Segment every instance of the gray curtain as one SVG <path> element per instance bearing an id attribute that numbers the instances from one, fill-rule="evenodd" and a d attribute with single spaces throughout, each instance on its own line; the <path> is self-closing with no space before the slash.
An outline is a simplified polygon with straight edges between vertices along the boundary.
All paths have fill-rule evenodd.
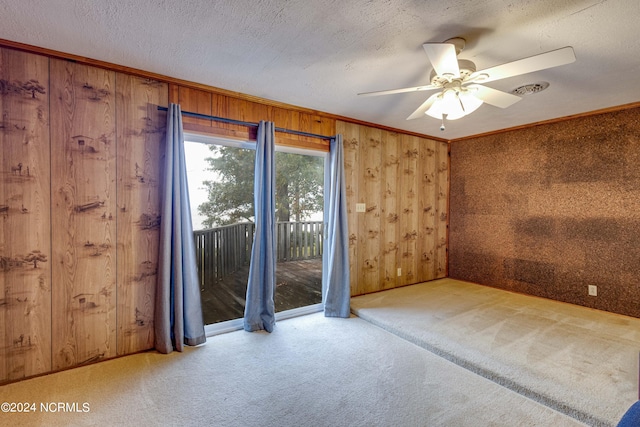
<path id="1" fill-rule="evenodd" d="M 255 235 L 252 250 L 244 316 L 244 330 L 249 331 L 265 330 L 271 333 L 275 325 L 275 308 L 274 303 L 276 259 L 275 214 L 275 125 L 271 122 L 260 121 L 257 133 L 255 164 L 254 193 L 255 227 Z"/>
<path id="2" fill-rule="evenodd" d="M 162 353 L 170 353 L 175 349 L 182 352 L 184 344 L 197 345 L 206 342 L 202 312 L 189 200 L 185 162 L 183 129 L 180 105 L 171 104 L 168 111 L 167 122 L 165 163 L 161 215 L 159 254 L 155 310 L 155 348 Z"/>
<path id="3" fill-rule="evenodd" d="M 325 213 L 327 220 L 326 240 L 323 261 L 323 272 L 324 312 L 326 317 L 342 317 L 346 318 L 350 316 L 350 283 L 348 235 L 344 165 L 344 154 L 342 136 L 338 135 L 330 141 L 330 175 L 328 188 L 326 182 L 324 187 L 328 189 L 328 196 L 325 200 Z"/>

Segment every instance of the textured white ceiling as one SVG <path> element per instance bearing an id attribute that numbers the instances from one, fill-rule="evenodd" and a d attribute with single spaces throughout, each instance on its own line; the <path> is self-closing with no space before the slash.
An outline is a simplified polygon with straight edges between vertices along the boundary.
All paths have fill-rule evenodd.
<path id="1" fill-rule="evenodd" d="M 640 46 L 637 27 L 640 16 L 640 0 L 303 0 L 0 0 L 0 38 L 92 58 L 286 103 L 433 136 L 452 139 L 640 101 Z M 404 120 L 433 92 L 419 92 L 376 97 L 359 97 L 356 93 L 428 84 L 431 67 L 421 45 L 426 42 L 441 42 L 452 37 L 464 37 L 468 44 L 459 57 L 472 60 L 481 69 L 566 46 L 573 46 L 578 60 L 573 64 L 489 83 L 492 88 L 508 91 L 523 84 L 546 80 L 551 85 L 546 91 L 527 97 L 506 110 L 484 105 L 470 116 L 448 123 L 446 131 L 439 132 L 440 121 L 429 117 L 408 121 Z"/>

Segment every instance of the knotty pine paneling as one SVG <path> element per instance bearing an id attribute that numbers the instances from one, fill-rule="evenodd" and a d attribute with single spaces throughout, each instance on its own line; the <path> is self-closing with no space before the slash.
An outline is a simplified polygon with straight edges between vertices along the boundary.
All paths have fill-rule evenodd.
<path id="1" fill-rule="evenodd" d="M 0 109 L 2 116 L 0 123 L 0 382 L 22 378 L 46 372 L 51 369 L 51 263 L 49 165 L 49 74 L 47 58 L 41 56 L 0 48 Z"/>
<path id="2" fill-rule="evenodd" d="M 382 196 L 380 175 L 382 158 L 381 147 L 381 130 L 369 127 L 365 127 L 360 129 L 360 152 L 358 168 L 359 172 L 359 197 L 356 203 L 365 203 L 365 212 L 359 214 L 358 228 L 359 262 L 357 289 L 360 293 L 372 292 L 371 285 L 379 286 L 380 278 L 380 236 L 381 224 L 380 220 Z"/>
<path id="3" fill-rule="evenodd" d="M 436 219 L 436 209 L 439 192 L 438 179 L 438 151 L 430 147 L 426 148 L 422 147 L 419 150 L 419 160 L 417 166 L 417 175 L 419 180 L 418 190 L 423 192 L 422 197 L 419 198 L 417 207 L 418 217 L 418 225 L 417 258 L 418 262 L 417 271 L 417 277 L 419 281 L 426 281 L 434 279 L 436 267 L 435 256 L 437 248 Z"/>
<path id="4" fill-rule="evenodd" d="M 436 245 L 434 272 L 434 278 L 448 277 L 449 273 L 448 266 L 449 222 L 450 173 L 450 148 L 449 144 L 436 143 L 436 149 L 437 181 L 435 185 L 437 190 L 437 196 L 434 217 L 434 233 Z"/>
<path id="5" fill-rule="evenodd" d="M 351 294 L 356 295 L 447 277 L 447 246 L 448 160 L 448 144 L 345 122 L 336 121 L 336 131 L 343 135 L 345 152 L 345 178 L 346 182 L 351 282 Z M 366 203 L 365 213 L 356 213 L 356 203 Z M 396 275 L 399 267 L 402 275 Z"/>
<path id="6" fill-rule="evenodd" d="M 52 369 L 59 369 L 116 356 L 116 219 L 118 214 L 116 205 L 115 72 L 57 59 L 50 59 L 51 85 L 51 150 L 52 232 L 53 247 L 52 256 L 52 281 L 54 285 L 52 296 Z"/>
<path id="7" fill-rule="evenodd" d="M 397 269 L 399 265 L 400 246 L 398 240 L 400 235 L 399 230 L 398 192 L 399 186 L 398 179 L 400 171 L 400 144 L 398 143 L 400 136 L 394 132 L 382 131 L 381 140 L 385 142 L 381 146 L 381 182 L 382 188 L 380 220 L 380 241 L 381 247 L 380 278 L 382 290 L 396 287 L 398 283 Z"/>
<path id="8" fill-rule="evenodd" d="M 359 181 L 358 173 L 359 169 L 360 141 L 360 126 L 340 121 L 336 121 L 336 131 L 343 136 L 344 158 L 345 186 L 347 205 L 348 228 L 349 238 L 349 263 L 351 283 L 351 295 L 357 295 L 361 293 L 357 288 L 359 265 L 358 249 L 359 247 L 357 234 L 358 232 L 358 214 L 356 212 L 356 204 L 359 199 Z"/>
<path id="9" fill-rule="evenodd" d="M 38 55 L 0 48 L 0 108 L 3 113 L 0 132 L 0 383 L 147 349 L 153 346 L 153 308 L 157 264 L 159 205 L 166 113 L 157 111 L 157 105 L 168 105 L 168 84 Z"/>
<path id="10" fill-rule="evenodd" d="M 400 179 L 400 224 L 401 246 L 401 266 L 402 270 L 401 283 L 405 285 L 416 283 L 420 280 L 417 273 L 418 265 L 418 223 L 421 213 L 419 208 L 420 184 L 420 178 L 418 168 L 420 153 L 420 140 L 416 136 L 403 135 L 402 142 L 402 154 L 400 167 L 402 172 Z"/>
<path id="11" fill-rule="evenodd" d="M 160 222 L 161 170 L 166 130 L 166 112 L 158 111 L 157 105 L 167 106 L 168 94 L 168 84 L 118 72 L 116 79 L 117 141 L 117 204 L 116 215 L 118 227 L 117 234 L 117 354 L 122 355 L 152 348 L 154 343 L 153 325 Z"/>
<path id="12" fill-rule="evenodd" d="M 251 123 L 257 123 L 262 120 L 275 122 L 275 127 L 329 136 L 334 136 L 336 123 L 334 119 L 318 114 L 268 105 L 253 101 L 193 88 L 172 84 L 169 90 L 169 96 L 170 102 L 179 103 L 183 111 L 209 115 Z M 217 136 L 246 140 L 255 139 L 256 127 L 199 119 L 184 116 L 183 120 L 185 131 L 209 134 Z M 329 141 L 286 133 L 276 132 L 276 144 L 326 151 L 329 149 Z"/>
<path id="13" fill-rule="evenodd" d="M 206 91 L 176 86 L 173 93 L 172 91 L 172 95 L 177 96 L 177 99 L 170 101 L 181 105 L 181 110 L 206 115 L 213 115 L 212 106 L 212 94 Z M 210 120 L 200 119 L 192 117 L 183 116 L 183 125 L 185 129 L 192 125 L 207 128 L 211 128 L 214 123 Z"/>

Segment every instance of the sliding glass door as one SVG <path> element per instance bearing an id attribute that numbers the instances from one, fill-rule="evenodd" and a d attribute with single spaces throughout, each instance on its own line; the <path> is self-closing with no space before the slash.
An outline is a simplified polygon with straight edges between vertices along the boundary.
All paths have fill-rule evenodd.
<path id="1" fill-rule="evenodd" d="M 185 149 L 200 283 L 205 324 L 213 324 L 243 317 L 254 226 L 253 192 L 255 144 L 207 137 L 186 135 Z M 276 225 L 277 253 L 275 303 L 276 313 L 320 303 L 322 299 L 322 255 L 324 234 L 323 197 L 326 153 L 276 148 Z"/>

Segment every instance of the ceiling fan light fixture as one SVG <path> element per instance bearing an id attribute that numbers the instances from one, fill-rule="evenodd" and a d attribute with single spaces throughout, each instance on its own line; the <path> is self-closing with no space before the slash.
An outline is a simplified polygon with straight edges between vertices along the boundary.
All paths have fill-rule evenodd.
<path id="1" fill-rule="evenodd" d="M 483 101 L 469 92 L 470 91 L 466 90 L 459 94 L 460 99 L 464 107 L 465 115 L 471 114 L 480 107 L 483 103 Z"/>
<path id="2" fill-rule="evenodd" d="M 511 94 L 483 85 L 486 83 L 572 63 L 576 60 L 573 48 L 569 46 L 495 66 L 478 71 L 475 64 L 471 60 L 458 59 L 458 55 L 465 46 L 465 39 L 454 38 L 441 43 L 424 43 L 423 48 L 433 68 L 430 77 L 431 84 L 419 86 L 373 92 L 365 92 L 358 95 L 386 95 L 418 91 L 437 90 L 441 92 L 433 94 L 408 116 L 406 120 L 413 120 L 427 115 L 443 121 L 440 129 L 444 131 L 444 119 L 455 120 L 471 113 L 485 103 L 495 107 L 506 108 L 521 100 L 521 95 L 540 92 L 549 84 L 544 82 L 517 88 Z"/>
<path id="3" fill-rule="evenodd" d="M 456 92 L 452 90 L 445 89 L 442 93 L 439 94 L 429 109 L 425 113 L 425 114 L 438 119 L 442 119 L 445 114 L 449 120 L 455 120 L 465 115 Z"/>
<path id="4" fill-rule="evenodd" d="M 473 95 L 467 90 L 458 91 L 451 89 L 445 89 L 436 99 L 431 106 L 425 113 L 434 118 L 442 120 L 444 115 L 447 120 L 456 120 L 477 110 L 484 102 Z"/>

